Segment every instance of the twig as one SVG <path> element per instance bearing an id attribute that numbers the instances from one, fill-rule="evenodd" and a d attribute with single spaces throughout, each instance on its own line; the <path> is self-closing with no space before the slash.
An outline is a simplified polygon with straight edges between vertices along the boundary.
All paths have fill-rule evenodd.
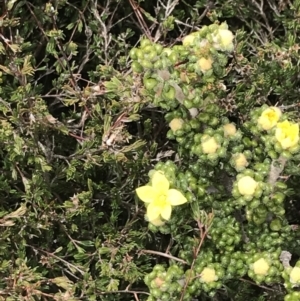
<path id="1" fill-rule="evenodd" d="M 115 291 L 99 292 L 97 292 L 98 294 L 103 295 L 110 294 L 125 293 L 132 294 L 136 295 L 141 294 L 150 296 L 150 294 L 146 292 L 142 291 L 125 290 L 117 290 Z M 137 298 L 136 300 L 138 300 Z"/>
<path id="2" fill-rule="evenodd" d="M 275 4 L 273 2 L 272 4 L 270 0 L 267 0 L 268 3 L 270 7 L 278 17 L 282 17 L 281 16 Z"/>
<path id="3" fill-rule="evenodd" d="M 264 3 L 263 0 L 260 0 L 260 4 L 254 0 L 251 0 L 251 2 L 257 9 L 257 10 L 265 22 L 265 24 L 261 23 L 261 25 L 267 29 L 269 33 L 272 40 L 273 40 L 273 31 L 269 24 L 268 20 L 263 10 Z"/>
<path id="4" fill-rule="evenodd" d="M 98 22 L 101 27 L 102 31 L 102 36 L 104 40 L 103 51 L 105 58 L 104 56 L 104 61 L 107 66 L 108 62 L 108 56 L 109 52 L 108 49 L 110 44 L 112 40 L 112 37 L 110 33 L 109 32 L 110 29 L 108 28 L 102 20 L 101 17 L 106 14 L 107 14 L 107 5 L 105 8 L 101 14 L 102 15 L 99 14 L 96 3 L 98 2 L 93 3 L 95 4 L 91 9 L 91 13 L 92 11 L 93 15 Z"/>
<path id="5" fill-rule="evenodd" d="M 140 253 L 152 254 L 161 256 L 171 259 L 175 260 L 184 264 L 187 264 L 187 262 L 182 259 L 176 257 L 172 255 L 157 251 L 151 250 L 141 250 Z"/>
<path id="6" fill-rule="evenodd" d="M 158 2 L 165 11 L 165 14 L 163 19 L 165 20 L 170 16 L 177 5 L 178 5 L 179 1 L 180 0 L 168 0 L 166 5 L 160 0 L 158 0 Z M 163 33 L 162 30 L 163 26 L 163 22 L 160 22 L 155 34 L 154 41 L 155 42 L 157 42 L 159 40 Z"/>
<path id="7" fill-rule="evenodd" d="M 269 174 L 268 183 L 274 186 L 281 173 L 284 169 L 285 165 L 287 161 L 288 160 L 281 156 L 276 160 L 273 160 L 271 166 Z"/>
<path id="8" fill-rule="evenodd" d="M 139 301 L 139 299 L 137 293 L 134 293 L 135 300 L 138 301 Z"/>
<path id="9" fill-rule="evenodd" d="M 274 290 L 268 287 L 261 285 L 256 284 L 256 283 L 249 280 L 247 279 L 241 278 L 238 280 L 245 282 L 252 284 L 252 285 L 260 287 L 270 291 L 274 292 L 277 290 Z"/>
<path id="10" fill-rule="evenodd" d="M 143 18 L 141 11 L 142 10 L 140 6 L 133 0 L 129 0 L 130 4 L 131 5 L 138 20 L 139 24 L 141 27 L 143 32 L 147 37 L 150 40 L 152 40 L 151 33 L 146 23 Z"/>
<path id="11" fill-rule="evenodd" d="M 197 20 L 197 23 L 200 24 L 203 19 L 207 14 L 210 9 L 213 8 L 214 4 L 212 2 L 208 2 L 208 3 L 205 9 L 202 14 L 201 14 Z"/>
<path id="12" fill-rule="evenodd" d="M 181 21 L 177 19 L 176 18 L 174 22 L 178 24 L 183 25 L 186 27 L 189 27 L 190 28 L 199 30 L 200 28 L 196 26 L 191 25 L 187 23 Z"/>
<path id="13" fill-rule="evenodd" d="M 198 246 L 194 254 L 194 258 L 190 268 L 190 270 L 193 270 L 198 255 L 202 246 L 207 235 L 209 230 L 209 226 L 211 225 L 213 217 L 213 213 L 212 213 L 208 215 L 208 226 L 200 222 L 202 221 L 198 220 L 197 219 L 197 223 L 200 233 L 200 241 Z M 186 290 L 189 283 L 192 278 L 190 274 L 189 276 L 185 282 L 185 284 L 182 291 L 181 297 L 179 301 L 183 301 L 185 293 Z M 204 228 L 205 230 L 202 229 Z"/>
<path id="14" fill-rule="evenodd" d="M 75 265 L 72 264 L 50 252 L 48 252 L 42 249 L 28 245 L 30 247 L 35 251 L 38 251 L 43 253 L 58 260 L 63 263 L 69 268 L 71 267 L 75 269 L 77 271 L 83 276 L 85 275 L 85 272 L 79 268 Z"/>

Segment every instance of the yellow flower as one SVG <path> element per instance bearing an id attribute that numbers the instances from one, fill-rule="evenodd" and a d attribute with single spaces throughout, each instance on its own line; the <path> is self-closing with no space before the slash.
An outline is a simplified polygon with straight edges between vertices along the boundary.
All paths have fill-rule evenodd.
<path id="1" fill-rule="evenodd" d="M 157 227 L 162 226 L 166 223 L 165 222 L 161 220 L 160 216 L 159 218 L 156 219 L 151 221 L 151 225 L 152 224 Z M 146 219 L 149 220 L 147 215 L 146 214 Z"/>
<path id="2" fill-rule="evenodd" d="M 253 265 L 253 270 L 256 275 L 262 275 L 262 276 L 266 275 L 270 267 L 266 260 L 264 258 L 260 258 L 260 259 L 256 261 Z"/>
<path id="3" fill-rule="evenodd" d="M 233 42 L 234 36 L 232 32 L 230 30 L 226 29 L 218 29 L 214 35 L 213 36 L 213 41 L 215 42 L 214 46 L 217 50 L 232 51 L 234 48 Z"/>
<path id="4" fill-rule="evenodd" d="M 214 269 L 213 268 L 209 268 L 208 267 L 204 268 L 204 269 L 201 274 L 201 280 L 206 283 L 210 283 L 214 281 L 218 280 L 218 277 L 217 277 Z"/>
<path id="5" fill-rule="evenodd" d="M 238 189 L 241 195 L 249 196 L 253 195 L 258 185 L 258 184 L 252 177 L 248 176 L 243 176 L 238 182 Z"/>
<path id="6" fill-rule="evenodd" d="M 205 72 L 211 69 L 212 67 L 213 60 L 210 58 L 207 59 L 203 57 L 201 58 L 197 61 L 198 68 L 199 67 L 202 72 Z"/>
<path id="7" fill-rule="evenodd" d="M 187 202 L 187 200 L 182 193 L 175 189 L 169 189 L 170 184 L 166 177 L 160 172 L 156 171 L 153 175 L 151 179 L 151 186 L 143 186 L 136 189 L 136 192 L 139 198 L 148 205 L 147 208 L 147 213 L 146 215 L 150 223 L 154 222 L 161 217 L 166 220 L 169 220 L 171 216 L 172 206 L 175 206 L 183 204 Z"/>
<path id="8" fill-rule="evenodd" d="M 194 41 L 198 33 L 199 32 L 194 32 L 196 33 L 192 33 L 186 36 L 182 39 L 182 42 L 183 46 L 189 46 L 195 43 L 194 42 Z"/>
<path id="9" fill-rule="evenodd" d="M 212 154 L 216 152 L 216 150 L 221 146 L 216 142 L 215 138 L 208 135 L 204 135 L 201 142 L 203 153 L 208 154 Z"/>
<path id="10" fill-rule="evenodd" d="M 291 272 L 290 275 L 290 282 L 295 283 L 300 282 L 300 268 L 298 267 L 294 267 Z"/>
<path id="11" fill-rule="evenodd" d="M 298 143 L 299 139 L 299 124 L 291 123 L 287 120 L 277 124 L 276 133 L 275 131 L 275 136 L 277 140 L 281 145 L 282 149 L 287 149 L 294 146 Z"/>
<path id="12" fill-rule="evenodd" d="M 169 124 L 169 125 L 171 129 L 171 130 L 175 132 L 177 130 L 181 129 L 184 122 L 181 118 L 174 118 Z"/>
<path id="13" fill-rule="evenodd" d="M 235 135 L 237 130 L 236 131 L 236 126 L 232 123 L 228 123 L 230 124 L 225 124 L 223 127 L 224 131 L 224 135 L 227 136 L 233 136 Z"/>
<path id="14" fill-rule="evenodd" d="M 275 107 L 270 107 L 263 111 L 261 115 L 258 120 L 258 124 L 265 130 L 268 130 L 272 128 L 276 125 L 280 118 L 282 114 L 281 110 L 279 108 Z"/>

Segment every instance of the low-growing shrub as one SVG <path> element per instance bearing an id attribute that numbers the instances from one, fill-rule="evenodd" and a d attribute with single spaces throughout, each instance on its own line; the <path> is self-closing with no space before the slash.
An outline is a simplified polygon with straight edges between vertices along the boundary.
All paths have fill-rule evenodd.
<path id="1" fill-rule="evenodd" d="M 1 189 L 0 300 L 145 300 L 150 301 L 177 300 L 273 300 L 300 301 L 298 289 L 300 278 L 298 217 L 299 171 L 299 46 L 299 1 L 287 2 L 226 1 L 222 4 L 198 1 L 194 4 L 176 1 L 157 2 L 127 1 L 53 1 L 4 1 L 0 21 L 0 97 Z"/>

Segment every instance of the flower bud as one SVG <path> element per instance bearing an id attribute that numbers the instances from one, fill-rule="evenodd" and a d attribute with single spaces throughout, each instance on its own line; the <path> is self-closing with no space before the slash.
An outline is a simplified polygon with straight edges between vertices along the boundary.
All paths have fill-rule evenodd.
<path id="1" fill-rule="evenodd" d="M 242 170 L 246 167 L 247 167 L 249 163 L 248 162 L 246 156 L 242 153 L 236 153 L 238 154 L 234 154 L 232 158 L 234 163 L 234 167 L 235 167 L 237 171 L 241 171 Z"/>
<path id="2" fill-rule="evenodd" d="M 201 140 L 201 144 L 203 152 L 203 153 L 208 154 L 214 154 L 216 151 L 220 146 L 216 141 L 215 138 L 208 135 L 203 135 L 202 139 Z"/>
<path id="3" fill-rule="evenodd" d="M 263 111 L 261 115 L 258 120 L 258 124 L 265 130 L 268 130 L 272 128 L 276 125 L 280 118 L 282 114 L 280 109 L 276 107 L 270 107 Z"/>
<path id="4" fill-rule="evenodd" d="M 212 68 L 212 66 L 213 60 L 210 58 L 207 59 L 203 57 L 201 58 L 197 61 L 197 65 L 200 70 L 204 73 Z"/>
<path id="5" fill-rule="evenodd" d="M 179 118 L 174 118 L 169 124 L 169 126 L 173 132 L 177 131 L 177 130 L 181 129 L 184 123 L 183 119 Z"/>
<path id="6" fill-rule="evenodd" d="M 187 47 L 193 45 L 194 43 L 194 41 L 196 37 L 197 32 L 193 33 L 192 33 L 186 36 L 182 39 L 182 42 L 183 46 Z"/>
<path id="7" fill-rule="evenodd" d="M 211 268 L 206 267 L 206 269 L 205 267 L 201 274 L 201 280 L 206 283 L 210 283 L 215 281 L 219 278 L 216 275 L 215 269 Z"/>
<path id="8" fill-rule="evenodd" d="M 268 263 L 264 258 L 260 258 L 260 259 L 256 261 L 253 265 L 253 270 L 256 275 L 260 275 L 265 276 L 267 274 L 270 267 Z"/>
<path id="9" fill-rule="evenodd" d="M 235 135 L 237 131 L 236 126 L 232 123 L 228 123 L 230 124 L 226 124 L 223 126 L 224 132 L 225 137 L 232 136 L 234 136 Z"/>
<path id="10" fill-rule="evenodd" d="M 255 193 L 256 187 L 257 189 L 258 184 L 252 177 L 248 176 L 243 176 L 238 182 L 238 189 L 241 195 L 250 196 L 251 196 Z"/>

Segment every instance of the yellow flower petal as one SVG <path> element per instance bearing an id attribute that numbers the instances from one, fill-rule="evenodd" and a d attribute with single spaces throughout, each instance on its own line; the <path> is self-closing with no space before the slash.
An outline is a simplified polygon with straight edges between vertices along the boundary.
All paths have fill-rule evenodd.
<path id="1" fill-rule="evenodd" d="M 170 189 L 167 194 L 167 202 L 168 202 L 173 206 L 175 206 L 183 204 L 187 202 L 187 200 L 181 192 L 175 189 Z"/>
<path id="2" fill-rule="evenodd" d="M 284 120 L 286 121 L 277 124 L 276 133 L 275 131 L 275 136 L 277 140 L 281 145 L 283 149 L 287 149 L 294 146 L 298 143 L 299 139 L 299 124 L 295 124 L 291 123 L 287 120 Z"/>
<path id="3" fill-rule="evenodd" d="M 153 202 L 149 204 L 147 208 L 147 216 L 149 220 L 149 222 L 151 222 L 157 220 L 160 216 L 161 212 L 161 208 L 155 205 L 155 202 Z"/>
<path id="4" fill-rule="evenodd" d="M 219 49 L 227 51 L 232 51 L 234 47 L 233 42 L 234 36 L 232 32 L 227 29 L 218 29 L 213 36 L 214 45 L 215 49 Z"/>
<path id="5" fill-rule="evenodd" d="M 151 221 L 151 225 L 152 224 L 157 227 L 162 226 L 166 223 L 159 218 L 156 219 Z M 147 215 L 146 214 L 146 218 L 149 222 L 149 219 Z"/>
<path id="6" fill-rule="evenodd" d="M 293 283 L 299 283 L 300 281 L 300 268 L 298 267 L 294 267 L 291 272 L 290 275 L 290 281 Z"/>
<path id="7" fill-rule="evenodd" d="M 197 32 L 195 33 L 193 33 L 186 36 L 182 39 L 182 42 L 183 46 L 191 46 L 194 42 L 195 38 L 197 34 Z"/>
<path id="8" fill-rule="evenodd" d="M 152 186 L 158 193 L 162 194 L 166 194 L 169 189 L 169 182 L 165 176 L 164 176 L 162 172 L 158 171 L 156 171 L 153 176 L 152 179 Z"/>
<path id="9" fill-rule="evenodd" d="M 234 38 L 234 36 L 232 32 L 227 29 L 219 29 L 218 32 L 222 46 L 227 47 L 232 44 L 232 42 Z"/>
<path id="10" fill-rule="evenodd" d="M 276 125 L 282 114 L 281 110 L 279 108 L 275 107 L 270 107 L 265 110 L 262 113 L 258 120 L 258 124 L 265 130 L 268 130 L 272 128 Z"/>
<path id="11" fill-rule="evenodd" d="M 146 203 L 150 203 L 154 201 L 157 197 L 158 196 L 157 191 L 150 186 L 142 186 L 138 188 L 137 187 L 136 192 L 138 196 L 142 201 Z"/>
<path id="12" fill-rule="evenodd" d="M 170 204 L 166 204 L 162 209 L 161 214 L 162 218 L 166 220 L 169 220 L 171 216 L 171 214 L 172 208 Z"/>

